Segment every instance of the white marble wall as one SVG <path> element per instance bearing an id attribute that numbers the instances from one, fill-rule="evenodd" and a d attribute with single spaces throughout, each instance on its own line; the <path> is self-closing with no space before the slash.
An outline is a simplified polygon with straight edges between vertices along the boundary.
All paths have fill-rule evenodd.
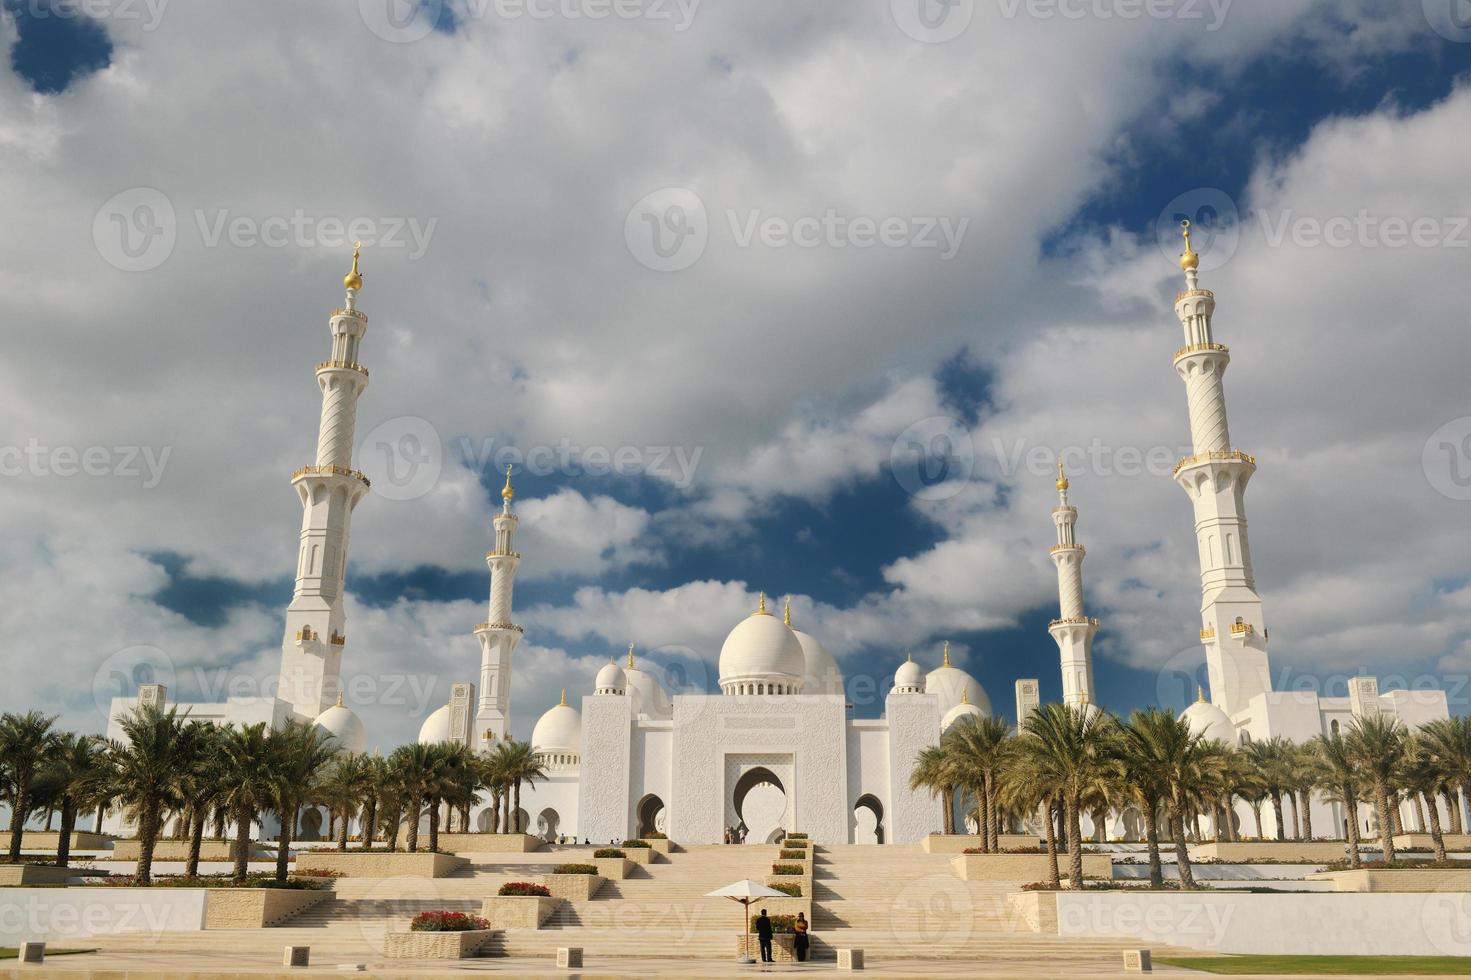
<path id="1" fill-rule="evenodd" d="M 942 808 L 939 800 L 927 791 L 910 789 L 909 781 L 916 759 L 922 750 L 938 743 L 940 726 L 938 696 L 931 694 L 890 694 L 886 702 L 886 717 L 889 728 L 890 811 L 886 818 L 889 843 L 913 843 L 942 828 Z"/>

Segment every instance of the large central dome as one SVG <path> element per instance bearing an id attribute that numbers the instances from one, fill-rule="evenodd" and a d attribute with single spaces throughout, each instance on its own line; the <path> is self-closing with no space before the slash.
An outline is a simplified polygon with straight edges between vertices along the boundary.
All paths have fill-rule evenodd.
<path id="1" fill-rule="evenodd" d="M 734 628 L 723 645 L 719 660 L 721 690 L 727 694 L 792 694 L 801 692 L 807 659 L 795 633 L 781 621 L 767 612 L 763 595 L 757 611 Z"/>

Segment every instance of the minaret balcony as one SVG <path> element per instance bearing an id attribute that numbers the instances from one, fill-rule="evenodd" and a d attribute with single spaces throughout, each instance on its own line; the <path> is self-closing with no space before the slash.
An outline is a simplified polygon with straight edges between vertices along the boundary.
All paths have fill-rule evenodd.
<path id="1" fill-rule="evenodd" d="M 369 370 L 362 365 L 354 362 L 330 360 L 318 364 L 315 369 L 318 373 L 329 370 L 348 370 L 361 374 L 365 379 L 369 377 Z"/>
<path id="2" fill-rule="evenodd" d="M 1185 469 L 1199 465 L 1214 462 L 1236 463 L 1254 467 L 1257 461 L 1254 457 L 1239 451 L 1223 451 L 1221 452 L 1208 452 L 1185 458 L 1179 461 L 1174 470 L 1174 476 L 1178 476 Z"/>
<path id="3" fill-rule="evenodd" d="M 1252 624 L 1239 621 L 1231 624 L 1229 628 L 1232 638 L 1242 639 L 1254 635 L 1255 630 Z"/>
<path id="4" fill-rule="evenodd" d="M 1197 288 L 1188 290 L 1176 294 L 1176 303 L 1189 298 L 1200 298 L 1215 299 L 1214 294 L 1211 290 Z"/>
<path id="5" fill-rule="evenodd" d="M 367 321 L 368 317 L 365 313 L 354 309 L 344 309 L 336 309 L 331 316 L 335 317 L 350 317 L 362 321 Z"/>
<path id="6" fill-rule="evenodd" d="M 1214 627 L 1207 627 L 1199 630 L 1199 636 L 1202 641 L 1207 641 L 1215 639 L 1217 634 Z"/>
<path id="7" fill-rule="evenodd" d="M 524 633 L 524 627 L 511 623 L 482 623 L 476 625 L 474 632 L 478 633 L 496 631 L 513 631 L 517 633 Z"/>
<path id="8" fill-rule="evenodd" d="M 1079 544 L 1059 544 L 1051 547 L 1049 553 L 1054 554 L 1066 551 L 1076 551 L 1086 555 L 1086 548 Z"/>
<path id="9" fill-rule="evenodd" d="M 1182 358 L 1193 354 L 1212 353 L 1229 355 L 1229 347 L 1223 344 L 1211 343 L 1198 343 L 1187 345 L 1176 351 L 1172 360 L 1177 362 Z"/>
<path id="10" fill-rule="evenodd" d="M 1085 617 L 1071 617 L 1052 620 L 1049 624 L 1049 629 L 1066 626 L 1087 626 L 1095 628 L 1099 627 L 1100 623 L 1100 619 L 1083 616 Z"/>
<path id="11" fill-rule="evenodd" d="M 310 476 L 331 476 L 351 478 L 361 482 L 365 488 L 371 488 L 371 482 L 362 472 L 345 467 L 333 466 L 318 466 L 314 465 L 300 468 L 292 474 L 291 478 L 293 482 L 303 477 Z"/>
<path id="12" fill-rule="evenodd" d="M 492 550 L 487 552 L 485 556 L 487 559 L 498 558 L 508 558 L 521 559 L 521 554 L 517 552 L 505 550 Z"/>

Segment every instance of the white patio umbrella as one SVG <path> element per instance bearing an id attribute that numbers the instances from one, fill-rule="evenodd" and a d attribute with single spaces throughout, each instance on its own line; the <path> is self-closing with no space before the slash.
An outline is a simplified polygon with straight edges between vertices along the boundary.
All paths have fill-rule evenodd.
<path id="1" fill-rule="evenodd" d="M 723 897 L 741 903 L 745 909 L 744 957 L 740 962 L 744 964 L 751 964 L 755 962 L 750 956 L 749 951 L 750 920 L 749 905 L 753 900 L 767 898 L 783 898 L 788 896 L 784 893 L 757 882 L 748 879 L 739 881 L 707 894 L 707 897 Z"/>

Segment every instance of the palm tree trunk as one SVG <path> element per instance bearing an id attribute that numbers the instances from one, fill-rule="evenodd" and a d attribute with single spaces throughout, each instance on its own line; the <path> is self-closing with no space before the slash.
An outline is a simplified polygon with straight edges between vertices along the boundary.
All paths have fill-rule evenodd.
<path id="1" fill-rule="evenodd" d="M 1422 802 L 1421 794 L 1412 792 L 1409 796 L 1415 811 L 1415 815 L 1419 825 L 1423 829 L 1428 829 L 1429 825 Z"/>
<path id="2" fill-rule="evenodd" d="M 391 820 L 385 825 L 388 829 L 388 852 L 394 852 L 398 851 L 400 826 L 402 819 L 402 804 L 396 804 L 391 812 Z"/>
<path id="3" fill-rule="evenodd" d="M 417 795 L 410 800 L 406 833 L 406 847 L 409 853 L 416 853 L 418 848 L 418 837 L 421 801 Z"/>
<path id="4" fill-rule="evenodd" d="M 1395 860 L 1395 852 L 1393 840 L 1393 824 L 1391 814 L 1391 792 L 1388 786 L 1381 783 L 1376 783 L 1374 789 L 1380 826 L 1381 850 L 1382 859 L 1387 863 Z"/>
<path id="5" fill-rule="evenodd" d="M 364 811 L 362 833 L 362 848 L 367 849 L 372 847 L 374 842 L 377 804 L 376 796 L 368 796 Z"/>
<path id="6" fill-rule="evenodd" d="M 64 868 L 68 866 L 71 840 L 76 818 L 76 809 L 69 796 L 63 798 L 61 810 L 61 827 L 57 852 L 57 865 Z"/>
<path id="7" fill-rule="evenodd" d="M 1351 782 L 1341 788 L 1347 810 L 1346 831 L 1349 867 L 1355 869 L 1360 867 L 1361 860 L 1359 854 L 1360 838 L 1358 828 L 1358 802 L 1354 791 L 1354 787 Z"/>
<path id="8" fill-rule="evenodd" d="M 1184 839 L 1183 820 L 1179 810 L 1172 810 L 1172 820 L 1175 831 L 1175 849 L 1181 889 L 1193 889 L 1195 885 L 1188 852 L 1188 847 Z"/>
<path id="9" fill-rule="evenodd" d="M 1460 799 L 1458 803 L 1458 817 L 1462 822 L 1463 827 L 1471 831 L 1471 781 L 1462 781 L 1459 786 L 1460 794 Z"/>
<path id="10" fill-rule="evenodd" d="M 989 805 L 990 799 L 983 779 L 977 787 L 977 804 L 976 808 L 977 832 L 980 838 L 981 853 L 990 853 L 990 818 Z"/>
<path id="11" fill-rule="evenodd" d="M 1142 809 L 1146 827 L 1146 839 L 1148 851 L 1150 882 L 1152 888 L 1158 889 L 1163 887 L 1163 880 L 1158 821 L 1158 804 L 1153 801 L 1147 801 Z"/>
<path id="12" fill-rule="evenodd" d="M 1049 886 L 1054 889 L 1060 888 L 1060 878 L 1056 829 L 1054 817 L 1055 808 L 1053 802 L 1049 801 L 1045 804 L 1046 810 L 1046 843 L 1049 866 Z"/>
<path id="13" fill-rule="evenodd" d="M 1311 841 L 1313 838 L 1311 815 L 1312 797 L 1312 790 L 1307 790 L 1299 792 L 1303 817 L 1303 831 L 1304 839 Z"/>
<path id="14" fill-rule="evenodd" d="M 428 851 L 435 853 L 438 849 L 438 844 L 441 800 L 437 797 L 430 797 Z"/>
<path id="15" fill-rule="evenodd" d="M 1401 812 L 1402 797 L 1396 792 L 1392 792 L 1390 802 L 1390 811 L 1393 833 L 1397 835 L 1404 833 L 1403 822 Z"/>
<path id="16" fill-rule="evenodd" d="M 299 815 L 300 805 L 293 799 L 290 806 L 285 808 L 290 814 L 289 819 L 282 819 L 282 825 L 278 840 L 278 850 L 276 862 L 275 879 L 277 883 L 284 884 L 287 880 L 290 846 L 294 837 L 295 827 Z"/>
<path id="17" fill-rule="evenodd" d="M 1427 791 L 1424 795 L 1429 811 L 1429 826 L 1436 862 L 1446 862 L 1446 852 L 1441 824 L 1434 794 Z"/>
<path id="18" fill-rule="evenodd" d="M 512 813 L 515 824 L 516 825 L 512 833 L 524 833 L 526 828 L 520 826 L 521 820 L 521 795 L 522 781 L 518 778 L 514 784 L 514 807 Z"/>
<path id="19" fill-rule="evenodd" d="M 1094 825 L 1094 839 L 1096 843 L 1107 843 L 1108 839 L 1107 826 L 1107 809 L 1100 809 L 1095 811 L 1090 815 Z"/>
<path id="20" fill-rule="evenodd" d="M 1071 887 L 1076 890 L 1083 890 L 1083 870 L 1081 824 L 1081 807 L 1076 800 L 1068 799 L 1065 804 L 1068 833 L 1069 862 L 1070 866 L 1069 875 Z"/>
<path id="21" fill-rule="evenodd" d="M 987 794 L 988 806 L 988 819 L 989 831 L 988 848 L 990 853 L 999 853 L 1000 849 L 999 840 L 1001 829 L 1001 816 L 999 798 L 997 790 L 995 773 L 988 771 L 984 777 Z"/>
<path id="22" fill-rule="evenodd" d="M 21 854 L 23 830 L 29 805 L 29 780 L 17 785 L 14 795 L 10 823 L 10 836 L 8 852 L 8 856 L 11 863 L 18 863 Z"/>
<path id="23" fill-rule="evenodd" d="M 1258 840 L 1264 839 L 1263 835 L 1261 817 L 1261 800 L 1255 800 L 1251 805 L 1254 817 L 1256 836 Z"/>
<path id="24" fill-rule="evenodd" d="M 185 875 L 189 878 L 197 877 L 207 816 L 202 808 L 196 812 L 191 828 L 190 846 L 186 863 Z"/>
<path id="25" fill-rule="evenodd" d="M 94 827 L 94 833 L 101 834 L 104 817 L 107 805 L 103 803 L 98 805 Z"/>
<path id="26" fill-rule="evenodd" d="M 1270 793 L 1274 810 L 1276 826 L 1276 838 L 1278 842 L 1285 841 L 1285 827 L 1283 806 L 1280 791 L 1273 789 Z"/>
<path id="27" fill-rule="evenodd" d="M 135 872 L 135 879 L 138 884 L 144 886 L 151 885 L 151 867 L 161 818 L 160 807 L 156 804 L 148 804 L 140 815 L 139 828 L 139 838 L 140 850 Z"/>
<path id="28" fill-rule="evenodd" d="M 350 805 L 345 805 L 342 811 L 341 816 L 337 839 L 338 851 L 342 852 L 346 851 L 347 847 L 349 832 L 350 814 Z"/>
<path id="29" fill-rule="evenodd" d="M 943 811 L 942 820 L 942 831 L 946 836 L 955 834 L 954 809 L 954 790 L 950 787 L 943 787 L 940 794 Z"/>
<path id="30" fill-rule="evenodd" d="M 1459 809 L 1456 802 L 1455 794 L 1448 784 L 1441 787 L 1440 794 L 1445 804 L 1450 825 L 1450 833 L 1458 835 L 1463 832 Z"/>
<path id="31" fill-rule="evenodd" d="M 252 819 L 253 815 L 248 807 L 242 806 L 236 809 L 236 835 L 234 847 L 234 860 L 233 877 L 235 881 L 243 883 L 246 878 Z"/>
<path id="32" fill-rule="evenodd" d="M 1297 793 L 1292 790 L 1288 790 L 1287 795 L 1291 805 L 1292 819 L 1292 839 L 1299 842 L 1302 838 L 1301 834 L 1300 811 Z"/>

